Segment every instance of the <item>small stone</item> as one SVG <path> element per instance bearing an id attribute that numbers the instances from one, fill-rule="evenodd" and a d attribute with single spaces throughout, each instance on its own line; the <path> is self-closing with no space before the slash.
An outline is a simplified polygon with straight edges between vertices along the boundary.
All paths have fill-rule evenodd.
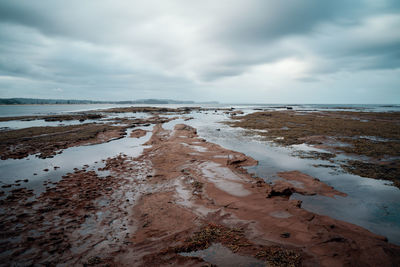
<path id="1" fill-rule="evenodd" d="M 289 238 L 291 234 L 288 232 L 284 232 L 286 233 L 282 233 L 280 236 L 283 238 Z"/>

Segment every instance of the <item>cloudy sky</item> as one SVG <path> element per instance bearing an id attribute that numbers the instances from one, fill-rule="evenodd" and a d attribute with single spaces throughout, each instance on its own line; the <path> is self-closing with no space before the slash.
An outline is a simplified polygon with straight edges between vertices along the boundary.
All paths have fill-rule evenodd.
<path id="1" fill-rule="evenodd" d="M 170 0 L 166 1 L 76 0 L 63 1 L 59 0 L 0 0 L 0 97 L 62 98 L 66 99 L 129 100 L 145 98 L 163 98 L 202 101 L 212 100 L 235 103 L 400 103 L 400 0 L 337 0 L 333 1 L 309 0 L 214 0 L 210 1 Z"/>

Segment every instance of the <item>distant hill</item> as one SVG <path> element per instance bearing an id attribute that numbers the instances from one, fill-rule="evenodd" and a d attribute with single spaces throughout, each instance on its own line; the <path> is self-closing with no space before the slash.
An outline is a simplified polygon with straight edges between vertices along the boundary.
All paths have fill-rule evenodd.
<path id="1" fill-rule="evenodd" d="M 144 99 L 128 101 L 104 101 L 82 100 L 75 100 L 53 99 L 45 99 L 23 98 L 0 98 L 0 104 L 3 105 L 31 104 L 217 104 L 219 103 L 214 101 L 210 102 L 201 102 L 187 101 L 183 101 L 164 99 Z"/>

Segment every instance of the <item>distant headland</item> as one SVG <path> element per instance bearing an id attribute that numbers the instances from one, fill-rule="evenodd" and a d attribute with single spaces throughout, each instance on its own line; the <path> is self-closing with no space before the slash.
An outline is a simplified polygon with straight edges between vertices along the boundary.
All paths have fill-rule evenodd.
<path id="1" fill-rule="evenodd" d="M 201 102 L 189 101 L 184 101 L 165 99 L 141 99 L 137 100 L 117 101 L 103 101 L 85 100 L 81 100 L 49 99 L 24 98 L 0 98 L 0 105 L 13 105 L 36 104 L 218 104 L 218 101 Z"/>

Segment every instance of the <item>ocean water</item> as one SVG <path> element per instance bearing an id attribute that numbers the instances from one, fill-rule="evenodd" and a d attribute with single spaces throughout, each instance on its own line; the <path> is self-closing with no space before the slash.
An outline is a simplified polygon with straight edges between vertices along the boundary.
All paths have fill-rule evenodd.
<path id="1" fill-rule="evenodd" d="M 291 107 L 295 110 L 305 110 L 309 111 L 322 110 L 343 110 L 354 111 L 377 112 L 391 112 L 396 111 L 400 112 L 400 105 L 366 105 L 354 104 L 350 105 L 336 104 L 300 104 L 302 105 L 294 104 L 165 104 L 153 105 L 139 104 L 135 105 L 125 104 L 88 104 L 84 105 L 80 104 L 75 105 L 71 104 L 72 105 L 0 105 L 0 117 L 15 116 L 42 115 L 59 114 L 92 110 L 97 110 L 118 107 L 141 106 L 170 107 L 172 108 L 183 107 L 188 107 L 199 106 L 207 108 L 231 108 L 231 107 L 239 109 L 270 109 L 275 110 L 286 109 L 286 107 Z"/>
<path id="2" fill-rule="evenodd" d="M 85 105 L 77 104 L 72 104 L 70 105 L 0 105 L 0 117 L 17 116 L 43 115 L 50 115 L 68 113 L 73 112 L 77 112 L 91 110 L 105 109 L 125 106 L 123 105 L 101 104 L 89 104 Z"/>
<path id="3" fill-rule="evenodd" d="M 249 172 L 269 182 L 277 178 L 277 172 L 284 171 L 298 170 L 317 178 L 343 192 L 348 193 L 347 197 L 339 197 L 332 198 L 317 196 L 304 196 L 296 194 L 292 197 L 303 201 L 303 208 L 314 212 L 359 225 L 375 233 L 389 237 L 389 241 L 400 245 L 400 189 L 390 186 L 390 182 L 366 178 L 335 171 L 330 168 L 321 167 L 317 168 L 313 164 L 328 164 L 320 160 L 295 158 L 292 151 L 314 149 L 309 147 L 279 147 L 269 142 L 263 141 L 253 136 L 247 136 L 243 129 L 230 127 L 220 122 L 230 119 L 223 111 L 198 111 L 185 115 L 195 118 L 188 121 L 180 119 L 164 124 L 164 128 L 171 129 L 178 123 L 185 123 L 197 128 L 200 137 L 229 149 L 244 153 L 259 161 L 259 165 L 249 168 Z M 146 136 L 137 140 L 133 138 L 125 138 L 98 145 L 68 148 L 61 154 L 49 159 L 39 159 L 33 155 L 23 159 L 0 160 L 0 183 L 11 183 L 18 179 L 28 178 L 29 182 L 20 186 L 33 188 L 37 193 L 43 190 L 43 180 L 58 181 L 62 176 L 76 168 L 82 168 L 84 164 L 90 165 L 89 169 L 97 169 L 102 159 L 122 153 L 138 155 L 143 149 L 142 145 L 150 136 Z M 400 111 L 400 106 L 363 105 L 219 105 L 202 105 L 203 107 L 214 108 L 221 107 L 242 109 L 245 113 L 253 112 L 257 109 L 269 109 L 282 110 L 289 106 L 296 110 L 312 111 L 317 110 L 345 110 L 375 112 L 380 111 L 389 112 Z M 0 116 L 14 116 L 48 114 L 57 114 L 132 105 L 22 105 L 20 106 L 0 106 Z M 34 122 L 39 126 L 48 123 L 43 121 L 35 120 L 23 125 L 18 121 L 4 122 L 1 127 L 17 128 L 30 127 Z M 128 116 L 144 118 L 146 114 L 136 113 L 128 114 L 109 114 L 110 119 L 119 116 Z M 198 106 L 200 105 L 153 105 L 166 107 Z M 43 168 L 48 168 L 50 172 L 44 172 Z M 71 124 L 80 123 L 72 120 Z M 54 169 L 55 165 L 61 168 Z"/>

